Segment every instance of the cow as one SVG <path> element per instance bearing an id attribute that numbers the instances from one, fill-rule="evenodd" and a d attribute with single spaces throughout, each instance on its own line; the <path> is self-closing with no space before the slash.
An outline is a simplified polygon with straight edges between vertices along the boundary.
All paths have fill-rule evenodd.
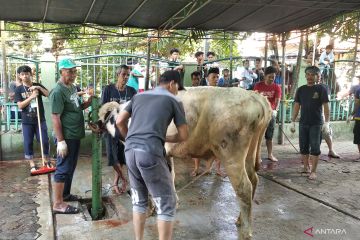
<path id="1" fill-rule="evenodd" d="M 166 143 L 165 147 L 168 157 L 186 158 L 193 157 L 209 159 L 213 158 L 217 158 L 221 160 L 240 203 L 240 213 L 235 224 L 241 226 L 240 232 L 242 239 L 250 239 L 252 235 L 251 221 L 252 203 L 258 181 L 258 177 L 256 172 L 260 166 L 260 153 L 261 143 L 272 114 L 271 108 L 269 103 L 265 97 L 258 93 L 237 88 L 195 87 L 197 88 L 187 88 L 186 91 L 179 91 L 178 98 L 183 104 L 187 122 L 189 127 L 189 137 L 185 142 L 170 144 Z M 107 112 L 109 118 L 117 119 L 115 115 L 121 110 L 114 108 L 111 113 Z M 173 123 L 169 125 L 167 134 L 172 135 L 177 131 Z M 101 115 L 100 118 L 104 119 Z"/>

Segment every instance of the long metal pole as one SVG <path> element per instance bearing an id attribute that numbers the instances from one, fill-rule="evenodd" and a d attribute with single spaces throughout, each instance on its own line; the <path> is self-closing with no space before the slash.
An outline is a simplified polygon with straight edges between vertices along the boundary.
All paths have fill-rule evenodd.
<path id="1" fill-rule="evenodd" d="M 150 36 L 148 36 L 147 49 L 147 53 L 146 70 L 145 87 L 144 86 L 145 91 L 149 89 L 150 75 L 150 56 L 151 48 L 150 50 L 151 46 L 151 40 Z"/>
<path id="2" fill-rule="evenodd" d="M 265 63 L 265 67 L 266 69 L 267 65 L 268 60 L 267 62 L 268 54 L 268 35 L 266 32 L 265 39 L 265 47 L 264 52 L 265 50 L 264 59 Z"/>
<path id="3" fill-rule="evenodd" d="M 1 21 L 0 26 L 1 45 L 2 51 L 2 78 L 3 82 L 4 98 L 4 102 L 7 102 L 8 98 L 8 84 L 7 73 L 6 54 L 6 40 L 5 25 L 4 21 Z"/>
<path id="4" fill-rule="evenodd" d="M 229 68 L 230 74 L 230 82 L 233 78 L 233 44 L 234 42 L 233 37 L 233 33 L 231 33 L 230 47 L 229 51 L 230 49 L 230 70 Z"/>
<path id="5" fill-rule="evenodd" d="M 94 133 L 92 135 L 92 202 L 91 215 L 93 220 L 99 219 L 102 215 L 103 210 L 102 205 L 101 191 L 102 183 L 101 172 L 102 168 L 101 161 L 101 135 Z M 94 123 L 98 121 L 98 113 L 100 105 L 99 104 L 99 100 L 97 97 L 93 97 L 91 105 L 92 109 L 91 120 Z"/>
<path id="6" fill-rule="evenodd" d="M 355 76 L 356 68 L 356 60 L 358 48 L 359 34 L 359 26 L 360 24 L 359 13 L 358 16 L 356 27 L 356 34 L 354 50 L 353 62 L 352 67 L 351 75 L 351 79 L 352 81 Z"/>
<path id="7" fill-rule="evenodd" d="M 284 129 L 285 119 L 286 114 L 285 101 L 285 84 L 286 76 L 285 57 L 285 48 L 286 44 L 285 37 L 285 33 L 282 33 L 282 76 L 282 94 L 280 107 L 281 111 L 281 114 L 280 119 L 281 117 L 281 122 L 279 131 L 278 132 L 278 143 L 280 144 L 284 144 L 284 135 L 282 131 L 280 129 L 283 129 Z"/>

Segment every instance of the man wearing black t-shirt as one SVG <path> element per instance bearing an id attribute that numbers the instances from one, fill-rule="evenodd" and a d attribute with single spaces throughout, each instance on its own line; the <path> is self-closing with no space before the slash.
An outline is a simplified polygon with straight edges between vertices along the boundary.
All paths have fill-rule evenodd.
<path id="1" fill-rule="evenodd" d="M 124 146 L 120 140 L 118 134 L 113 138 L 110 134 L 106 134 L 106 148 L 108 161 L 108 165 L 113 167 L 115 171 L 114 185 L 114 189 L 117 194 L 123 193 L 126 189 L 127 182 L 125 177 L 122 171 L 122 167 L 125 165 Z M 114 101 L 118 103 L 124 103 L 130 100 L 137 92 L 133 87 L 127 86 L 127 82 L 129 78 L 130 71 L 129 67 L 125 65 L 121 65 L 116 71 L 117 77 L 117 83 L 107 85 L 104 89 L 102 95 L 102 104 Z M 121 177 L 122 181 L 122 186 L 119 190 L 118 184 Z"/>
<path id="2" fill-rule="evenodd" d="M 22 129 L 24 141 L 24 145 L 25 159 L 29 160 L 31 171 L 32 172 L 36 170 L 36 167 L 32 159 L 34 158 L 33 147 L 33 143 L 34 135 L 36 135 L 37 140 L 40 141 L 39 127 L 38 124 L 37 107 L 39 107 L 40 120 L 42 140 L 43 146 L 43 153 L 47 158 L 49 155 L 49 143 L 47 131 L 47 127 L 44 114 L 44 109 L 42 100 L 42 96 L 48 97 L 49 93 L 47 89 L 42 85 L 38 83 L 32 83 L 32 77 L 31 68 L 28 66 L 21 66 L 17 69 L 17 73 L 22 82 L 22 84 L 15 89 L 15 102 L 17 102 L 18 107 L 22 110 L 21 114 L 22 122 Z"/>
<path id="3" fill-rule="evenodd" d="M 295 97 L 295 102 L 293 114 L 291 131 L 295 133 L 295 121 L 301 107 L 301 115 L 299 125 L 299 137 L 300 151 L 302 155 L 302 159 L 304 166 L 304 172 L 308 173 L 310 171 L 309 179 L 312 180 L 316 179 L 316 172 L 319 156 L 321 152 L 320 147 L 321 132 L 328 134 L 329 132 L 329 121 L 330 117 L 329 108 L 329 100 L 326 88 L 320 84 L 316 84 L 320 70 L 315 66 L 310 66 L 305 69 L 307 84 L 298 88 Z M 324 110 L 325 122 L 323 122 L 322 114 L 323 108 Z M 309 163 L 312 163 L 311 170 Z"/>

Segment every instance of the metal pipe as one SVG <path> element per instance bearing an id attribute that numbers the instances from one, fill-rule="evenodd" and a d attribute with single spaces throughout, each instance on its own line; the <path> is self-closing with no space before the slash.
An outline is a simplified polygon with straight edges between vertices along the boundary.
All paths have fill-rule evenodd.
<path id="1" fill-rule="evenodd" d="M 6 22 L 2 21 L 0 23 L 0 35 L 1 39 L 2 57 L 2 73 L 3 87 L 2 85 L 4 92 L 4 102 L 5 104 L 8 100 L 8 80 L 7 76 L 6 53 L 6 34 L 4 30 L 5 28 L 5 23 Z M 4 117 L 6 120 L 6 115 Z M 8 129 L 9 128 L 5 129 L 8 130 Z"/>
<path id="2" fill-rule="evenodd" d="M 268 35 L 266 32 L 265 39 L 265 50 L 264 48 L 265 53 L 264 55 L 265 65 L 264 65 L 266 69 L 267 65 L 268 51 Z"/>
<path id="3" fill-rule="evenodd" d="M 282 129 L 284 129 L 285 119 L 286 114 L 285 101 L 285 83 L 286 77 L 285 56 L 285 48 L 286 44 L 285 37 L 285 33 L 282 33 L 282 76 L 282 81 L 281 85 L 282 89 L 282 94 L 280 107 L 281 117 L 280 115 L 281 121 L 281 123 L 279 127 Z M 278 130 L 278 144 L 284 144 L 284 136 L 283 131 Z"/>
<path id="4" fill-rule="evenodd" d="M 315 33 L 315 35 L 313 45 L 313 53 L 312 62 L 312 66 L 316 65 L 315 64 L 315 59 L 316 51 L 317 37 L 317 33 Z"/>
<path id="5" fill-rule="evenodd" d="M 101 191 L 102 183 L 101 172 L 102 168 L 101 161 L 101 145 L 102 143 L 100 135 L 96 133 L 92 133 L 92 202 L 91 215 L 93 220 L 96 220 L 102 217 L 103 210 L 102 205 Z M 99 104 L 99 99 L 94 95 L 91 105 L 92 109 L 91 116 L 91 121 L 95 123 L 98 121 L 98 113 L 100 105 Z"/>
<path id="6" fill-rule="evenodd" d="M 149 86 L 150 76 L 150 54 L 151 48 L 150 50 L 151 46 L 151 38 L 152 37 L 148 36 L 147 49 L 147 53 L 146 68 L 146 72 L 145 85 L 144 87 L 145 91 L 148 90 Z"/>
<path id="7" fill-rule="evenodd" d="M 230 74 L 230 82 L 232 81 L 233 77 L 233 44 L 234 40 L 230 40 L 230 64 L 229 68 Z M 233 37 L 233 33 L 231 33 L 232 39 Z"/>

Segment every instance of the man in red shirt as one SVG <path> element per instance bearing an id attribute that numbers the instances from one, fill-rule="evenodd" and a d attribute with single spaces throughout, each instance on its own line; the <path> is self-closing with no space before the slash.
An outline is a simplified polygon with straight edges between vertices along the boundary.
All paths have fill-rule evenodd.
<path id="1" fill-rule="evenodd" d="M 281 90 L 280 86 L 274 83 L 277 71 L 274 67 L 270 66 L 265 69 L 264 76 L 264 81 L 256 83 L 254 87 L 254 91 L 256 91 L 267 97 L 273 111 L 272 118 L 265 133 L 266 144 L 268 153 L 268 159 L 275 162 L 279 160 L 273 156 L 272 149 L 272 140 L 276 121 L 276 117 L 278 109 L 281 96 Z"/>

